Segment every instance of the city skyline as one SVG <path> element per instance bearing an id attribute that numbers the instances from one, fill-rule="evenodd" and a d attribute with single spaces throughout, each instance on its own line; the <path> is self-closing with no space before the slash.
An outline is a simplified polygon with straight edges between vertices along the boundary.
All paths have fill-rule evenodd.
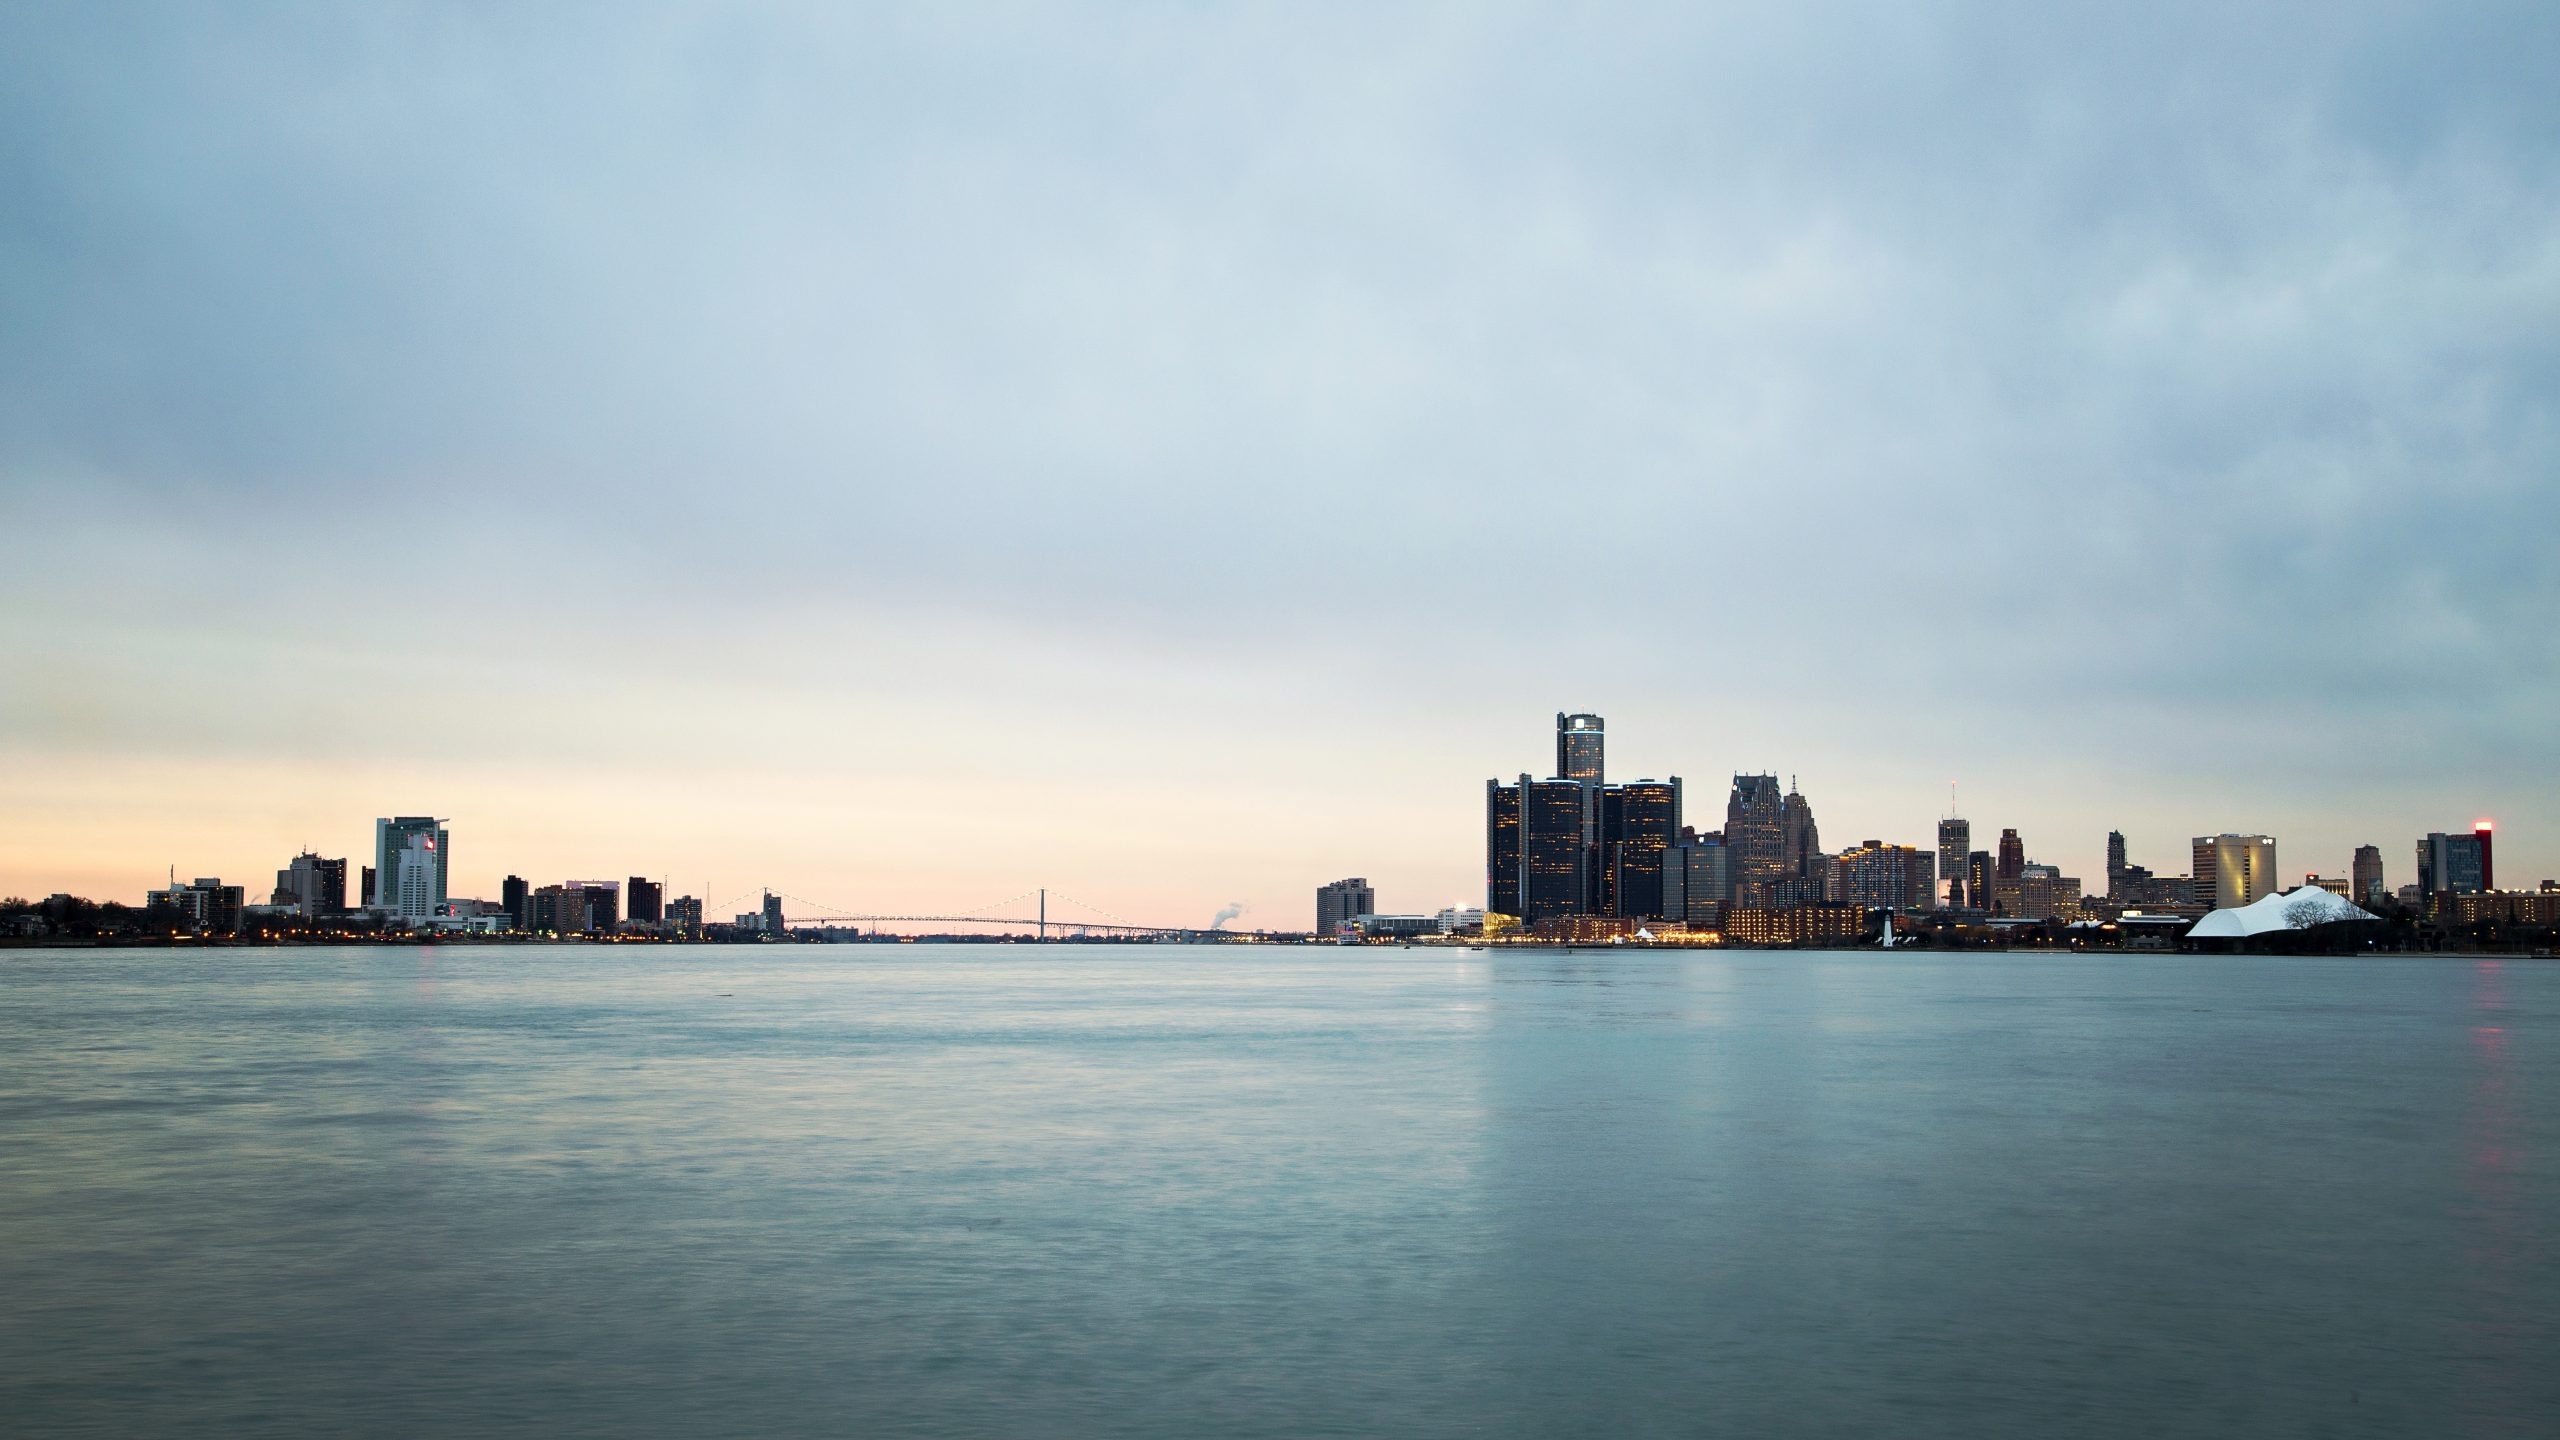
<path id="1" fill-rule="evenodd" d="M 1951 787 L 1947 812 L 1933 822 L 1930 836 L 1910 841 L 1885 833 L 1823 847 L 1813 806 L 1793 775 L 1737 771 L 1726 810 L 1682 814 L 1682 777 L 1626 776 L 1607 782 L 1605 715 L 1558 712 L 1554 716 L 1555 769 L 1564 775 L 1486 781 L 1487 810 L 1479 811 L 1478 853 L 1491 868 L 1474 895 L 1419 905 L 1420 909 L 1472 907 L 1534 919 L 1543 914 L 1645 915 L 1666 912 L 1640 898 L 1694 886 L 1683 860 L 1676 873 L 1666 867 L 1675 857 L 1658 849 L 1620 856 L 1620 842 L 1644 834 L 1678 849 L 1700 834 L 1735 858 L 1718 862 L 1718 894 L 1739 904 L 1789 906 L 1824 899 L 1822 867 L 1840 859 L 1868 865 L 1859 884 L 1888 883 L 1896 906 L 1923 909 L 1946 907 L 1950 837 L 1967 834 L 1971 825 Z M 2413 886 L 2431 891 L 2449 882 L 2457 888 L 2533 889 L 2533 880 L 2483 886 L 2497 824 L 2484 816 L 2470 826 L 2416 836 L 2408 878 L 2396 878 L 2375 842 L 2359 843 L 2344 865 L 2299 867 L 2276 857 L 2274 837 L 2223 832 L 2191 836 L 2190 857 L 2198 904 L 2211 909 L 2230 889 L 2237 905 L 2314 881 L 2357 896 L 2378 881 L 2385 897 Z M 501 884 L 448 887 L 446 868 L 453 857 L 448 819 L 428 816 L 376 817 L 371 864 L 355 879 L 346 860 L 301 846 L 275 877 L 279 902 L 295 891 L 307 898 L 329 884 L 353 906 L 375 906 L 407 922 L 438 914 L 445 899 L 476 901 L 520 916 L 532 885 L 509 866 Z M 1535 782 L 1568 796 L 1551 823 L 1569 823 L 1576 833 L 1570 877 L 1558 871 L 1546 881 L 1545 899 L 1528 899 L 1536 860 L 1523 867 L 1522 816 L 1541 809 L 1521 803 L 1521 787 Z M 1993 849 L 1966 851 L 1965 890 L 2062 874 L 2075 867 L 2053 864 L 2042 844 L 2033 853 L 2018 827 L 2002 825 Z M 2123 899 L 2116 887 L 2129 876 L 2144 884 L 2168 868 L 2141 864 L 2120 828 L 2104 835 L 2104 861 L 2094 886 L 2072 875 L 2069 893 Z M 828 911 L 925 912 L 990 908 L 970 901 L 955 905 L 900 896 L 837 904 L 800 897 L 798 903 Z M 791 893 L 760 882 L 730 897 L 717 886 L 680 898 L 717 917 L 752 895 L 769 910 Z M 631 875 L 627 883 L 636 901 L 626 918 L 654 921 L 682 882 Z M 1292 931 L 1285 904 L 1251 919 L 1255 904 L 1229 900 L 1203 929 L 1240 921 L 1240 927 Z M 544 883 L 544 891 L 609 892 L 608 906 L 618 918 L 625 880 L 569 880 Z M 1327 896 L 1344 886 L 1359 886 L 1358 904 L 1378 908 L 1375 888 L 1363 878 L 1320 885 L 1315 930 L 1324 934 Z M 1755 840 L 1735 826 L 1752 815 L 1768 834 Z M 245 881 L 245 904 L 264 904 L 265 888 Z M 1902 879 L 1900 854 L 1924 870 L 1917 880 Z M 37 887 L 24 891 L 25 898 L 80 892 Z M 400 868 L 385 868 L 405 848 L 414 849 Z M 1990 896 L 1988 907 L 2005 913 L 2015 894 L 2005 902 Z M 1986 896 L 1968 893 L 1966 903 L 1984 909 Z M 1770 866 L 1761 889 L 1751 888 L 1763 865 Z M 1493 878 L 1518 866 L 1516 883 Z M 219 876 L 195 880 L 198 887 L 221 883 Z M 333 867 L 333 883 L 313 867 Z M 180 866 L 166 867 L 172 888 Z M 402 875 L 401 883 L 379 880 L 380 875 Z M 1707 835 L 1721 813 L 1723 829 Z M 118 900 L 110 891 L 88 899 Z M 1756 845 L 1768 854 L 1755 865 Z M 1637 820 L 1639 802 L 1651 808 Z"/>
<path id="2" fill-rule="evenodd" d="M 1481 782 L 1538 758 L 1551 705 L 1587 706 L 1623 735 L 1613 775 L 1801 775 L 1833 839 L 1925 844 L 1954 778 L 1981 842 L 2012 825 L 2046 862 L 2094 878 L 2108 830 L 2164 874 L 2198 834 L 2276 834 L 2288 869 L 2340 875 L 2368 842 L 2404 884 L 2411 837 L 2496 818 L 2502 875 L 2560 876 L 2560 580 L 2549 335 L 2560 332 L 2551 88 L 2534 64 L 2480 58 L 2473 15 L 2344 5 L 2308 23 L 2200 8 L 2037 16 L 1963 4 L 1890 16 L 1814 4 L 1760 17 L 1715 10 L 823 15 L 612 10 L 18 8 L 0 26 L 0 240 L 0 523 L 17 542 L 0 574 L 0 892 L 138 893 L 179 873 L 262 875 L 305 846 L 356 857 L 373 815 L 454 816 L 458 891 L 490 895 L 502 876 L 654 873 L 691 890 L 982 900 L 991 843 L 1011 869 L 1160 921 L 1299 916 L 1315 885 L 1358 873 L 1399 906 L 1475 898 Z M 2506 13 L 2504 56 L 2547 54 L 2560 19 Z M 1524 604 L 1525 560 L 1543 542 L 1571 587 Z"/>

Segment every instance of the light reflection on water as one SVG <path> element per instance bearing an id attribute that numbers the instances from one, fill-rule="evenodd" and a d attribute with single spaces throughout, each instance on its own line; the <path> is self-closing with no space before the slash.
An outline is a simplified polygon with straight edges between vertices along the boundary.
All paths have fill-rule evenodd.
<path id="1" fill-rule="evenodd" d="M 0 1412 L 10 1433 L 702 1434 L 2547 1434 L 2560 1414 L 2560 1260 L 2554 1250 L 2560 969 L 2503 962 L 976 947 L 567 949 L 0 953 Z"/>

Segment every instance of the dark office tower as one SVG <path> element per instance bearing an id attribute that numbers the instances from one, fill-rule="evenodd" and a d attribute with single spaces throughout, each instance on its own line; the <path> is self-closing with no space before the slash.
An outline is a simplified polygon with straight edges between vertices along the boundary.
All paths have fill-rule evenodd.
<path id="1" fill-rule="evenodd" d="M 1684 920 L 1699 928 L 1713 928 L 1720 923 L 1724 905 L 1730 901 L 1732 883 L 1723 834 L 1714 832 L 1702 837 L 1686 831 L 1682 842 L 1663 852 L 1663 914 L 1667 920 Z"/>
<path id="2" fill-rule="evenodd" d="M 376 867 L 364 865 L 361 869 L 361 905 L 369 907 L 376 904 L 377 876 Z"/>
<path id="3" fill-rule="evenodd" d="M 2125 838 L 2120 831 L 2112 831 L 2108 833 L 2106 854 L 2107 896 L 2110 900 L 2122 900 L 2127 898 L 2124 892 L 2128 867 Z"/>
<path id="4" fill-rule="evenodd" d="M 1937 869 L 1941 878 L 1939 900 L 1942 908 L 1964 908 L 1968 902 L 1966 859 L 1969 852 L 1969 821 L 1951 817 L 1938 823 Z"/>
<path id="5" fill-rule="evenodd" d="M 2350 899 L 2359 906 L 2371 906 L 2386 898 L 2383 863 L 2379 847 L 2365 844 L 2355 850 L 2351 866 Z"/>
<path id="6" fill-rule="evenodd" d="M 1821 852 L 1818 831 L 1808 800 L 1796 791 L 1791 779 L 1789 791 L 1781 800 L 1780 815 L 1782 866 L 1785 878 L 1803 880 L 1818 878 Z"/>
<path id="7" fill-rule="evenodd" d="M 1585 913 L 1594 888 L 1593 867 L 1597 826 L 1596 787 L 1571 779 L 1534 780 L 1523 774 L 1519 782 L 1520 915 L 1530 922 L 1552 916 Z"/>
<path id="8" fill-rule="evenodd" d="M 2484 821 L 2470 835 L 2433 832 L 2417 842 L 2416 865 L 2418 886 L 2422 896 L 2483 893 L 2494 889 L 2490 828 Z"/>
<path id="9" fill-rule="evenodd" d="M 1314 933 L 1321 937 L 1331 937 L 1356 918 L 1376 914 L 1375 893 L 1365 878 L 1353 877 L 1319 887 L 1316 894 L 1316 923 Z"/>
<path id="10" fill-rule="evenodd" d="M 502 879 L 502 907 L 509 917 L 511 929 L 520 932 L 532 931 L 530 907 L 530 892 L 527 882 L 520 877 L 511 874 Z"/>
<path id="11" fill-rule="evenodd" d="M 1994 861 L 1990 853 L 1985 851 L 1972 851 L 1966 859 L 1966 889 L 1971 909 L 1990 910 L 1994 889 Z"/>
<path id="12" fill-rule="evenodd" d="M 1605 784 L 1605 721 L 1598 715 L 1559 713 L 1556 718 L 1556 776 L 1595 785 Z"/>
<path id="13" fill-rule="evenodd" d="M 1784 874 L 1781 798 L 1775 775 L 1736 775 L 1733 780 L 1724 830 L 1731 869 L 1734 903 L 1746 907 L 1766 907 L 1774 902 L 1776 885 Z"/>
<path id="14" fill-rule="evenodd" d="M 1487 883 L 1485 908 L 1488 915 L 1521 915 L 1520 874 L 1521 789 L 1516 785 L 1506 786 L 1495 780 L 1487 780 Z"/>
<path id="15" fill-rule="evenodd" d="M 631 921 L 655 924 L 663 920 L 661 885 L 641 877 L 631 877 L 626 881 L 627 915 Z"/>
<path id="16" fill-rule="evenodd" d="M 2011 880 L 2022 878 L 2024 871 L 2023 845 L 2016 829 L 2003 829 L 1998 845 L 1998 861 L 1994 879 Z"/>
<path id="17" fill-rule="evenodd" d="M 1602 790 L 1602 850 L 1606 871 L 1605 892 L 1609 904 L 1598 912 L 1632 918 L 1660 918 L 1665 915 L 1663 895 L 1663 853 L 1676 841 L 1681 829 L 1681 780 L 1675 776 L 1666 781 L 1643 780 Z"/>
<path id="18" fill-rule="evenodd" d="M 562 917 L 562 930 L 582 930 L 590 933 L 611 932 L 617 927 L 620 918 L 619 881 L 569 881 L 566 886 L 572 896 L 569 913 Z"/>
<path id="19" fill-rule="evenodd" d="M 762 914 L 765 934 L 780 938 L 787 935 L 787 927 L 783 912 L 783 897 L 769 892 L 764 893 Z"/>

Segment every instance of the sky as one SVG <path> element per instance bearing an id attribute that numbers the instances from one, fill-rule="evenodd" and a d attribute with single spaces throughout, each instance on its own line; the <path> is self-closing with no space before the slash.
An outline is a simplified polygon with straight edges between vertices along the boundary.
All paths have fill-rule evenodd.
<path id="1" fill-rule="evenodd" d="M 2416 836 L 2495 817 L 2503 884 L 2560 875 L 2560 86 L 2560 8 L 2344 2 L 2314 5 L 228 6 L 17 4 L 0 22 L 0 893 L 134 899 L 171 870 L 264 885 L 297 849 L 365 856 L 377 814 L 450 816 L 456 890 L 644 873 L 720 905 L 767 887 L 842 913 L 966 913 L 1039 886 L 1140 923 L 1306 926 L 1321 882 L 1365 875 L 1389 910 L 1483 900 L 1483 781 L 1549 769 L 1557 710 L 1607 716 L 1613 778 L 1681 774 L 1693 823 L 1715 827 L 1735 771 L 1796 777 L 1829 845 L 1931 841 L 1952 783 L 1979 845 L 2014 825 L 2032 858 L 2098 877 L 2110 828 L 2142 865 L 2182 874 L 2193 834 L 2273 833 L 2286 871 L 2340 874 L 2363 842 L 2406 884 Z"/>

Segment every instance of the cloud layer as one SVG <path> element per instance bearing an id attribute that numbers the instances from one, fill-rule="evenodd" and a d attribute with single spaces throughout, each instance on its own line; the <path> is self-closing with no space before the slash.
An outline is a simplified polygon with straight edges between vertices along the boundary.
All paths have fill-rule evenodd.
<path id="1" fill-rule="evenodd" d="M 1338 872 L 1407 876 L 1434 901 L 1474 885 L 1476 778 L 1539 765 L 1546 713 L 1589 704 L 1715 809 L 1726 770 L 1794 768 L 1839 826 L 1919 839 L 1952 773 L 2081 867 L 2108 826 L 2141 827 L 2163 869 L 2197 830 L 2273 829 L 2298 868 L 2343 869 L 2344 847 L 2501 814 L 2513 861 L 2560 867 L 2554 809 L 2560 341 L 2560 107 L 2536 59 L 2560 51 L 2560 19 L 2541 6 L 1815 7 L 764 9 L 18 9 L 0 28 L 0 513 L 18 540 L 0 616 L 25 681 L 0 702 L 8 753 L 101 784 L 164 763 L 263 767 L 253 789 L 375 814 L 466 789 L 535 867 L 579 765 L 713 784 L 627 840 L 668 860 L 873 874 L 916 824 L 878 796 L 938 781 L 963 809 L 897 883 L 955 887 L 988 857 L 949 851 L 1057 815 L 1051 849 L 1173 915 L 1245 893 L 1261 917 Z M 813 786 L 848 849 L 692 850 L 700 828 L 758 834 Z M 22 785 L 0 885 L 44 886 L 45 837 L 76 804 Z M 1076 831 L 1127 768 L 1126 795 L 1215 832 Z M 177 824 L 149 806 L 95 843 L 104 857 Z"/>

